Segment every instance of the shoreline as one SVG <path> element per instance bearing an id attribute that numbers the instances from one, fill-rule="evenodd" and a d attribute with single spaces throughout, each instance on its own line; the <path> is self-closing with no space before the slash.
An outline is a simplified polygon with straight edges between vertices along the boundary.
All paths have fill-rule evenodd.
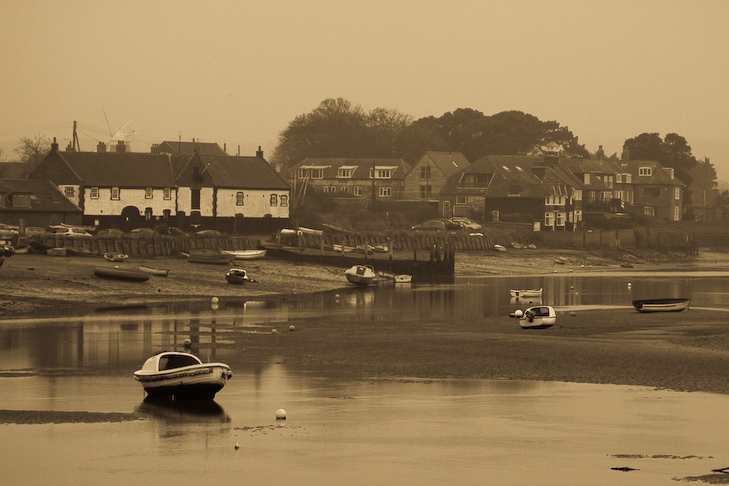
<path id="1" fill-rule="evenodd" d="M 245 350 L 246 359 L 264 362 L 274 357 L 289 365 L 320 366 L 352 370 L 371 376 L 428 379 L 450 378 L 554 381 L 644 386 L 681 391 L 729 393 L 725 370 L 729 369 L 729 327 L 724 309 L 691 309 L 678 313 L 641 314 L 627 307 L 614 309 L 588 309 L 560 313 L 558 325 L 544 331 L 524 330 L 507 317 L 391 322 L 368 322 L 365 326 L 346 321 L 321 323 L 314 318 L 288 321 L 302 332 L 238 336 L 234 345 Z M 0 319 L 49 316 L 104 307 L 205 299 L 256 299 L 275 298 L 352 287 L 345 281 L 342 268 L 283 261 L 267 258 L 243 263 L 250 276 L 260 282 L 238 286 L 225 283 L 226 265 L 189 264 L 184 258 L 135 258 L 123 265 L 131 267 L 141 264 L 171 269 L 168 277 L 153 277 L 142 283 L 107 280 L 94 277 L 93 266 L 113 265 L 99 257 L 52 257 L 34 254 L 19 254 L 7 259 L 0 271 Z M 696 271 L 729 272 L 729 253 L 708 251 L 692 259 L 679 259 L 674 256 L 659 255 L 641 259 L 631 270 L 619 267 L 628 255 L 623 252 L 590 252 L 582 250 L 538 250 L 533 253 L 490 254 L 461 252 L 456 258 L 457 277 L 485 276 L 544 275 L 562 272 L 583 275 L 641 274 L 647 271 Z M 555 254 L 568 259 L 563 266 L 554 263 Z"/>

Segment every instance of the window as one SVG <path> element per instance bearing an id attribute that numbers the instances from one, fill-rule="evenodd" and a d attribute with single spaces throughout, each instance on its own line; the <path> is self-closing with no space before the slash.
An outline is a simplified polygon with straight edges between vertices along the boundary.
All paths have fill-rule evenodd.
<path id="1" fill-rule="evenodd" d="M 548 195 L 550 196 L 546 196 L 545 204 L 548 205 L 565 205 L 566 201 L 566 196 L 558 195 Z"/>
<path id="2" fill-rule="evenodd" d="M 420 187 L 420 198 L 423 199 L 430 199 L 432 190 L 430 185 L 423 185 L 421 186 Z"/>
<path id="3" fill-rule="evenodd" d="M 677 185 L 675 188 L 674 186 L 674 198 L 675 200 L 679 200 L 680 198 L 680 189 Z"/>
<path id="4" fill-rule="evenodd" d="M 644 214 L 647 216 L 655 216 L 655 209 L 652 207 L 646 206 L 644 209 Z"/>
<path id="5" fill-rule="evenodd" d="M 575 222 L 579 222 L 582 221 L 582 210 L 575 210 L 574 213 Z"/>
<path id="6" fill-rule="evenodd" d="M 375 179 L 392 179 L 393 168 L 376 168 L 374 169 L 370 169 L 369 173 L 369 177 L 373 179 L 373 172 Z"/>
<path id="7" fill-rule="evenodd" d="M 98 199 L 99 197 L 99 188 L 97 187 L 91 187 L 90 190 L 90 198 L 93 199 Z"/>
<path id="8" fill-rule="evenodd" d="M 13 208 L 31 208 L 31 199 L 29 194 L 13 194 Z"/>
<path id="9" fill-rule="evenodd" d="M 556 225 L 559 226 L 564 226 L 565 224 L 566 217 L 566 213 L 562 212 L 557 212 L 556 215 Z"/>
<path id="10" fill-rule="evenodd" d="M 337 176 L 339 178 L 351 178 L 352 176 L 353 171 L 351 167 L 341 167 L 338 169 Z"/>
<path id="11" fill-rule="evenodd" d="M 64 188 L 64 194 L 67 198 L 71 198 L 75 197 L 75 191 L 74 187 L 70 186 L 68 186 Z"/>
<path id="12" fill-rule="evenodd" d="M 456 204 L 459 205 L 465 205 L 467 202 L 466 196 L 459 195 L 457 196 L 456 197 Z"/>
<path id="13" fill-rule="evenodd" d="M 146 209 L 145 207 L 145 219 L 148 221 L 152 219 L 153 212 L 151 207 L 147 207 Z"/>
<path id="14" fill-rule="evenodd" d="M 148 187 L 146 188 L 145 189 L 145 199 L 152 199 L 153 197 L 153 188 L 149 187 Z"/>
<path id="15" fill-rule="evenodd" d="M 629 184 L 632 183 L 632 174 L 625 174 L 625 182 Z"/>
<path id="16" fill-rule="evenodd" d="M 431 179 L 431 167 L 428 165 L 420 167 L 420 179 L 423 180 L 427 180 Z"/>
<path id="17" fill-rule="evenodd" d="M 545 226 L 550 227 L 554 226 L 554 222 L 555 214 L 554 212 L 546 212 L 545 215 Z"/>
<path id="18" fill-rule="evenodd" d="M 390 187 L 382 186 L 384 187 L 379 187 L 379 196 L 382 197 L 387 197 L 391 196 L 391 189 Z"/>
<path id="19" fill-rule="evenodd" d="M 110 193 L 110 199 L 113 200 L 120 200 L 120 191 L 119 187 L 112 187 Z"/>
<path id="20" fill-rule="evenodd" d="M 239 206 L 243 206 L 244 204 L 244 193 L 242 192 L 237 192 L 236 197 L 236 205 Z"/>
<path id="21" fill-rule="evenodd" d="M 622 183 L 622 175 L 623 174 L 619 173 L 615 175 L 616 179 L 615 182 L 618 183 Z"/>
<path id="22" fill-rule="evenodd" d="M 574 189 L 573 192 L 573 197 L 575 201 L 581 201 L 582 199 L 582 190 L 578 189 Z"/>
<path id="23" fill-rule="evenodd" d="M 323 168 L 302 167 L 298 169 L 297 175 L 299 179 L 323 179 Z"/>
<path id="24" fill-rule="evenodd" d="M 353 188 L 353 195 L 356 196 L 362 196 L 362 189 L 360 186 L 356 186 L 354 187 Z"/>
<path id="25" fill-rule="evenodd" d="M 310 169 L 310 177 L 313 179 L 323 179 L 323 169 Z"/>
<path id="26" fill-rule="evenodd" d="M 678 206 L 674 206 L 673 209 L 673 220 L 675 221 L 679 221 L 680 219 L 680 207 Z"/>
<path id="27" fill-rule="evenodd" d="M 279 198 L 281 208 L 282 207 L 288 207 L 288 196 L 286 195 L 281 195 Z"/>
<path id="28" fill-rule="evenodd" d="M 640 167 L 639 170 L 639 176 L 652 176 L 653 172 L 653 168 L 651 167 Z"/>
<path id="29" fill-rule="evenodd" d="M 607 186 L 612 189 L 614 185 L 614 180 L 613 176 L 609 175 L 610 176 L 606 176 Z"/>
<path id="30" fill-rule="evenodd" d="M 172 198 L 171 192 L 171 188 L 167 187 L 166 186 L 163 190 L 163 199 L 166 200 L 171 200 Z"/>
<path id="31" fill-rule="evenodd" d="M 589 184 L 591 183 L 590 174 L 586 174 L 588 173 L 584 174 L 584 184 Z"/>
<path id="32" fill-rule="evenodd" d="M 194 210 L 199 210 L 201 202 L 200 189 L 191 189 L 191 209 Z"/>
<path id="33" fill-rule="evenodd" d="M 339 191 L 343 193 L 347 193 L 348 191 L 348 186 L 344 186 L 344 185 L 339 187 Z"/>
<path id="34" fill-rule="evenodd" d="M 270 206 L 272 207 L 276 207 L 278 204 L 278 195 L 276 194 L 271 194 L 270 197 Z"/>

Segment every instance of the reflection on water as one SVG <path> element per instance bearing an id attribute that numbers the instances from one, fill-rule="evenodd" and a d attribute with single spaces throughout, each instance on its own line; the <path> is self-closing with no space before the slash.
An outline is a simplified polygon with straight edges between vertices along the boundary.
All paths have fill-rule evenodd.
<path id="1" fill-rule="evenodd" d="M 148 357 L 161 350 L 180 349 L 185 339 L 190 338 L 203 359 L 216 360 L 218 353 L 238 347 L 247 335 L 289 328 L 290 321 L 312 319 L 336 322 L 378 321 L 383 320 L 408 322 L 426 319 L 475 319 L 481 317 L 507 316 L 518 308 L 525 308 L 534 303 L 573 309 L 580 306 L 612 306 L 629 308 L 633 299 L 664 297 L 691 297 L 693 307 L 724 306 L 729 284 L 727 277 L 686 274 L 583 276 L 575 274 L 563 274 L 554 276 L 461 278 L 450 284 L 342 288 L 338 290 L 288 298 L 274 298 L 256 301 L 222 300 L 214 306 L 210 301 L 176 302 L 166 304 L 100 309 L 89 315 L 60 316 L 50 319 L 12 319 L 0 321 L 0 370 L 52 369 L 67 370 L 133 370 Z M 509 288 L 544 288 L 541 298 L 515 299 L 510 296 Z"/>
<path id="2" fill-rule="evenodd" d="M 223 408 L 215 400 L 175 400 L 164 397 L 151 397 L 147 396 L 135 409 L 136 412 L 148 415 L 160 420 L 167 422 L 183 422 L 187 423 L 191 421 L 199 422 L 220 423 L 226 423 L 230 422 L 230 418 L 225 412 Z"/>

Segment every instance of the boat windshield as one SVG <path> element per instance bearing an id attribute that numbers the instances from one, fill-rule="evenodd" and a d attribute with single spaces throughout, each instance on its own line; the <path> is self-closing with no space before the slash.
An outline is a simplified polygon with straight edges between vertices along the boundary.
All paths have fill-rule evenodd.
<path id="1" fill-rule="evenodd" d="M 160 358 L 159 363 L 159 371 L 172 369 L 199 364 L 199 363 L 194 357 L 190 356 L 185 356 L 173 355 L 171 356 L 165 356 Z"/>

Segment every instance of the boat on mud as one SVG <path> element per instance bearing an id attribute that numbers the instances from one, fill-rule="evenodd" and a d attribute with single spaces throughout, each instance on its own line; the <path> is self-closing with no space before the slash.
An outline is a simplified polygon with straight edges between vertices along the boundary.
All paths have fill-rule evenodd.
<path id="1" fill-rule="evenodd" d="M 347 280 L 351 283 L 363 286 L 367 286 L 373 283 L 377 277 L 373 267 L 369 265 L 355 265 L 344 272 Z"/>
<path id="2" fill-rule="evenodd" d="M 520 327 L 527 329 L 542 329 L 552 327 L 556 322 L 556 311 L 550 306 L 536 306 L 526 309 L 519 318 Z"/>
<path id="3" fill-rule="evenodd" d="M 123 280 L 141 282 L 149 280 L 151 276 L 150 273 L 136 269 L 130 268 L 122 268 L 114 266 L 116 267 L 95 267 L 94 272 L 97 277 L 109 279 Z"/>
<path id="4" fill-rule="evenodd" d="M 634 307 L 637 311 L 645 313 L 652 312 L 679 312 L 687 309 L 690 303 L 691 299 L 685 298 L 663 298 L 661 299 L 652 299 L 634 300 L 632 303 Z"/>

